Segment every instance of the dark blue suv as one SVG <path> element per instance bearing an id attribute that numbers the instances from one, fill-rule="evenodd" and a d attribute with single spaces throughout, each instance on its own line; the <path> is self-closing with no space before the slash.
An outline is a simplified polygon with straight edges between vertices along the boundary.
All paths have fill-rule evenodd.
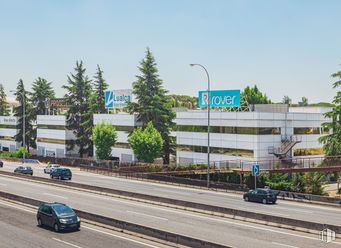
<path id="1" fill-rule="evenodd" d="M 54 169 L 50 174 L 51 179 L 52 178 L 56 178 L 61 179 L 59 180 L 66 179 L 71 180 L 72 176 L 72 173 L 70 169 L 64 168 L 58 168 Z"/>
<path id="2" fill-rule="evenodd" d="M 79 230 L 80 228 L 80 219 L 75 212 L 71 208 L 64 204 L 60 203 L 42 203 L 39 207 L 37 214 L 37 218 L 38 226 L 43 226 L 43 225 L 51 227 L 57 232 L 64 230 L 70 229 Z"/>

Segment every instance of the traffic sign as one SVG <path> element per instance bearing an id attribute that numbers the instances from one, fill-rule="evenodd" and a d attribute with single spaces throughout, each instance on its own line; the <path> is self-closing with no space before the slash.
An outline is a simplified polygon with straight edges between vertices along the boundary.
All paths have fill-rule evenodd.
<path id="1" fill-rule="evenodd" d="M 252 167 L 252 176 L 259 176 L 260 174 L 260 165 L 258 164 L 254 164 Z"/>

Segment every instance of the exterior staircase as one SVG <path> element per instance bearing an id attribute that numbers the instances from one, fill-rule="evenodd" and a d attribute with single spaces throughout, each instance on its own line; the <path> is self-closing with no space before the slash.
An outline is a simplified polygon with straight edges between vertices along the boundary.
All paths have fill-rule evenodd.
<path id="1" fill-rule="evenodd" d="M 301 142 L 301 137 L 297 136 L 286 136 L 283 138 L 282 136 L 282 139 L 281 146 L 277 148 L 273 147 L 269 147 L 269 154 L 272 154 L 281 159 L 285 158 L 288 153 L 296 144 Z"/>

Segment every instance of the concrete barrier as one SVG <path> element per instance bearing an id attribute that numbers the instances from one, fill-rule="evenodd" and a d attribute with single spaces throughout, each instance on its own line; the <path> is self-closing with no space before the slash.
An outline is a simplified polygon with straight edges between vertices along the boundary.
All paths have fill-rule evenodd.
<path id="1" fill-rule="evenodd" d="M 198 203 L 162 197 L 156 196 L 113 189 L 105 188 L 66 181 L 53 180 L 46 178 L 16 174 L 15 177 L 27 178 L 38 181 L 42 181 L 72 187 L 90 190 L 99 192 L 112 194 L 155 202 L 160 203 L 179 206 L 189 209 L 197 209 L 210 212 L 218 213 L 234 217 L 257 220 L 263 222 L 271 223 L 275 223 L 279 225 L 307 229 L 311 230 L 320 231 L 325 228 L 328 228 L 334 231 L 340 235 L 341 233 L 341 225 L 339 226 L 294 219 L 283 217 L 241 210 Z M 0 174 L 13 176 L 13 173 L 9 172 L 0 171 Z"/>
<path id="2" fill-rule="evenodd" d="M 106 225 L 114 227 L 119 229 L 137 233 L 162 240 L 185 246 L 194 247 L 220 248 L 226 247 L 228 248 L 231 246 L 226 246 L 203 240 L 198 239 L 191 237 L 165 231 L 132 223 L 103 216 L 87 212 L 80 210 L 74 209 L 78 216 L 84 219 Z M 0 197 L 5 198 L 10 200 L 27 204 L 34 206 L 38 206 L 43 202 L 38 200 L 16 195 L 0 191 Z"/>

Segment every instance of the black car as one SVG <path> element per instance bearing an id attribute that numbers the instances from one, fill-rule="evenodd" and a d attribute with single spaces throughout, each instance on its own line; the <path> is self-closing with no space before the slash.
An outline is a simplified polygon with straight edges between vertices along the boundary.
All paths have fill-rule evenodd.
<path id="1" fill-rule="evenodd" d="M 58 168 L 54 169 L 50 174 L 51 179 L 52 178 L 56 178 L 61 179 L 59 180 L 66 179 L 71 180 L 72 176 L 72 173 L 70 169 L 64 168 Z"/>
<path id="2" fill-rule="evenodd" d="M 38 226 L 48 226 L 53 228 L 57 232 L 64 230 L 80 230 L 80 219 L 77 215 L 73 210 L 73 209 L 66 205 L 61 203 L 42 203 L 39 207 L 37 214 L 37 218 Z"/>
<path id="3" fill-rule="evenodd" d="M 245 201 L 249 201 L 260 202 L 264 204 L 271 203 L 275 204 L 277 199 L 277 194 L 273 191 L 271 189 L 265 188 L 258 188 L 255 190 L 251 190 L 243 195 L 243 197 Z"/>
<path id="4" fill-rule="evenodd" d="M 19 173 L 33 175 L 33 169 L 31 167 L 27 166 L 21 166 L 17 167 L 14 171 L 15 173 Z"/>

